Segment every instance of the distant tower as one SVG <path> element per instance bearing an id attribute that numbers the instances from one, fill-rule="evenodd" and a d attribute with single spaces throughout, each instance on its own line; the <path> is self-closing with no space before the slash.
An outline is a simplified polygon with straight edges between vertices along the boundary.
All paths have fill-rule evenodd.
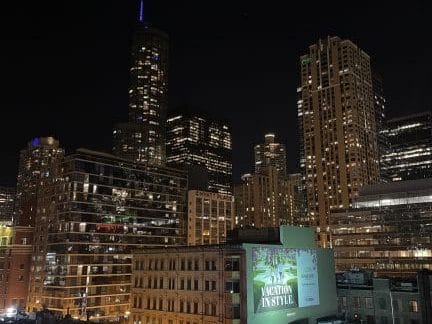
<path id="1" fill-rule="evenodd" d="M 286 176 L 286 149 L 284 144 L 278 143 L 275 142 L 275 134 L 271 133 L 265 135 L 265 142 L 262 144 L 258 144 L 254 147 L 255 157 L 255 172 L 260 173 L 266 171 L 268 166 L 273 166 L 282 176 Z"/>
<path id="2" fill-rule="evenodd" d="M 28 143 L 27 147 L 20 152 L 19 168 L 18 172 L 15 209 L 16 218 L 14 221 L 15 224 L 21 226 L 34 226 L 34 223 L 37 210 L 37 202 L 43 187 L 54 182 L 59 175 L 61 162 L 64 156 L 64 150 L 59 146 L 59 142 L 52 137 L 37 137 Z"/>
<path id="3" fill-rule="evenodd" d="M 231 126 L 227 121 L 216 119 L 204 114 L 190 111 L 186 107 L 180 112 L 175 112 L 170 115 L 167 121 L 167 163 L 172 166 L 183 167 L 192 171 L 191 173 L 197 173 L 196 167 L 199 166 L 204 168 L 207 172 L 208 182 L 206 190 L 227 194 L 232 194 L 232 135 Z"/>
<path id="4" fill-rule="evenodd" d="M 145 23 L 143 2 L 141 0 L 137 26 L 133 37 L 132 50 L 132 62 L 130 70 L 129 105 L 129 122 L 116 125 L 114 129 L 114 142 L 113 151 L 115 155 L 139 162 L 146 162 L 157 165 L 163 165 L 165 161 L 165 126 L 167 110 L 169 39 L 168 35 L 164 32 L 152 27 Z"/>

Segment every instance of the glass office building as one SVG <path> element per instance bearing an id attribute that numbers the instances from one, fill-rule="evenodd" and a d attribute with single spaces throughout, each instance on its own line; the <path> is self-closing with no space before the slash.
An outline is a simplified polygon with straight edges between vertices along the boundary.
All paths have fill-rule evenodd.
<path id="1" fill-rule="evenodd" d="M 432 177 L 432 113 L 430 111 L 422 113 L 392 119 L 387 122 L 387 127 L 383 130 L 388 146 L 386 151 L 381 158 L 382 165 L 381 167 L 383 175 L 391 181 L 399 181 L 420 179 Z"/>
<path id="2" fill-rule="evenodd" d="M 353 208 L 333 212 L 330 216 L 330 226 L 337 270 L 343 271 L 353 269 L 370 269 L 379 274 L 394 276 L 407 275 L 415 275 L 419 269 L 432 269 L 432 244 L 431 240 L 432 228 L 432 179 L 417 180 L 387 183 L 364 187 L 360 192 L 360 196 L 354 201 Z"/>

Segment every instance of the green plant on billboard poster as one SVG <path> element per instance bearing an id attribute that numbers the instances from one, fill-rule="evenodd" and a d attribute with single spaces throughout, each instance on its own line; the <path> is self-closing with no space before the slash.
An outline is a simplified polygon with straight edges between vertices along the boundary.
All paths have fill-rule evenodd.
<path id="1" fill-rule="evenodd" d="M 296 251 L 292 249 L 277 248 L 269 247 L 260 247 L 252 249 L 252 260 L 254 308 L 255 313 L 298 307 L 297 263 L 296 258 Z"/>

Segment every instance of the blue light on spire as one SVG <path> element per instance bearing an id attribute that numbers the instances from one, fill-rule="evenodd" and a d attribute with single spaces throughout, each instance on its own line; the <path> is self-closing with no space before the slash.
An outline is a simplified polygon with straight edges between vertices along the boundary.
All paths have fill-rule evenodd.
<path id="1" fill-rule="evenodd" d="M 32 147 L 34 148 L 39 146 L 39 138 L 35 137 L 34 139 L 33 137 L 32 143 Z"/>
<path id="2" fill-rule="evenodd" d="M 143 0 L 141 0 L 140 3 L 139 21 L 142 22 L 144 21 L 144 5 Z"/>

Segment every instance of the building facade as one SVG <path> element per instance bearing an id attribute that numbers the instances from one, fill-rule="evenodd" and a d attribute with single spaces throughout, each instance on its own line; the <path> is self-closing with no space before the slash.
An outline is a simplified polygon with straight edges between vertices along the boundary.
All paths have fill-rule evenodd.
<path id="1" fill-rule="evenodd" d="M 254 149 L 255 163 L 255 172 L 258 173 L 266 172 L 268 166 L 271 166 L 277 170 L 282 176 L 286 176 L 286 168 L 287 164 L 286 157 L 286 149 L 284 144 L 278 143 L 275 142 L 275 134 L 271 133 L 265 135 L 265 143 L 255 145 Z"/>
<path id="2" fill-rule="evenodd" d="M 305 178 L 307 194 L 309 224 L 320 228 L 322 244 L 327 244 L 326 230 L 329 212 L 337 208 L 348 208 L 362 186 L 378 182 L 380 178 L 379 169 L 377 140 L 370 60 L 369 56 L 349 40 L 343 40 L 338 37 L 327 37 L 310 46 L 308 53 L 300 57 L 300 67 L 301 79 L 298 91 L 298 111 L 301 136 L 301 164 Z"/>
<path id="3" fill-rule="evenodd" d="M 0 314 L 6 310 L 11 308 L 20 310 L 24 310 L 26 305 L 28 293 L 28 287 L 30 264 L 32 252 L 32 242 L 33 228 L 27 226 L 25 227 L 0 225 Z"/>
<path id="4" fill-rule="evenodd" d="M 170 247 L 163 249 L 152 249 L 136 251 L 133 256 L 132 324 L 156 323 L 165 324 L 179 324 L 194 323 L 198 324 L 237 323 L 261 324 L 270 317 L 273 324 L 287 324 L 287 312 L 290 312 L 290 323 L 334 323 L 330 321 L 319 322 L 319 318 L 336 314 L 337 305 L 335 276 L 331 250 L 316 248 L 312 229 L 306 228 L 282 227 L 277 241 L 266 242 L 265 234 L 273 231 L 249 230 L 247 235 L 249 243 L 239 241 L 221 245 L 212 245 L 177 247 Z M 314 287 L 320 291 L 313 297 L 321 301 L 314 307 L 301 306 L 300 296 L 292 306 L 257 311 L 258 305 L 266 305 L 265 301 L 258 295 L 262 290 L 255 287 L 257 280 L 269 289 L 272 284 L 270 263 L 286 261 L 289 249 L 296 255 L 309 255 L 314 257 L 319 285 Z M 279 253 L 287 253 L 283 259 Z M 303 274 L 299 266 L 299 278 Z M 299 289 L 293 283 L 294 290 Z M 304 265 L 307 259 L 302 259 Z"/>
<path id="5" fill-rule="evenodd" d="M 220 121 L 200 113 L 186 112 L 171 114 L 167 120 L 167 140 L 166 144 L 167 154 L 167 162 L 169 165 L 185 167 L 192 165 L 204 166 L 207 171 L 208 175 L 208 190 L 226 194 L 232 194 L 232 138 L 231 127 L 229 123 L 225 121 Z"/>
<path id="6" fill-rule="evenodd" d="M 7 187 L 0 187 L 0 224 L 7 224 L 11 225 L 13 221 L 15 200 L 16 191 L 15 188 Z"/>
<path id="7" fill-rule="evenodd" d="M 21 150 L 20 155 L 17 182 L 15 210 L 15 215 L 14 224 L 21 226 L 34 226 L 37 209 L 38 200 L 44 187 L 50 185 L 56 181 L 59 175 L 61 163 L 64 156 L 64 150 L 60 147 L 59 142 L 52 137 L 36 137 L 30 141 L 25 149 Z"/>
<path id="8" fill-rule="evenodd" d="M 234 228 L 234 198 L 232 195 L 210 192 L 194 190 L 188 191 L 188 245 L 198 245 L 221 244 L 227 241 L 227 233 Z"/>
<path id="9" fill-rule="evenodd" d="M 145 252 L 138 251 L 134 256 L 133 285 L 132 292 L 132 319 L 134 324 L 155 322 L 164 324 L 195 323 L 220 323 L 222 318 L 222 323 L 240 323 L 245 316 L 241 314 L 241 286 L 240 273 L 244 260 L 244 252 L 240 247 L 210 246 L 195 246 L 152 250 Z"/>
<path id="10" fill-rule="evenodd" d="M 128 317 L 130 310 L 131 263 L 133 249 L 186 244 L 186 199 L 187 177 L 184 172 L 174 169 L 133 162 L 103 153 L 80 149 L 74 154 L 67 156 L 62 165 L 62 177 L 54 184 L 46 188 L 39 206 L 35 231 L 34 251 L 32 259 L 28 310 L 39 309 L 44 305 L 54 312 L 64 315 L 69 312 L 74 318 L 87 318 L 105 321 Z"/>
<path id="11" fill-rule="evenodd" d="M 432 319 L 431 315 L 432 311 L 430 302 L 431 298 L 431 287 L 430 282 L 432 278 L 430 272 L 426 271 L 419 272 L 416 278 L 398 278 L 372 277 L 366 272 L 354 271 L 337 275 L 338 314 L 342 317 L 349 323 L 368 323 L 423 324 L 431 323 Z"/>
<path id="12" fill-rule="evenodd" d="M 384 133 L 386 139 L 388 143 L 387 151 L 382 155 L 382 173 L 391 181 L 399 181 L 420 179 L 432 177 L 432 112 L 423 112 L 425 113 L 416 114 L 388 120 Z"/>
<path id="13" fill-rule="evenodd" d="M 289 182 L 285 177 L 281 177 L 278 171 L 272 167 L 268 167 L 266 173 L 261 173 L 247 174 L 242 176 L 242 183 L 235 186 L 234 190 L 235 204 L 235 225 L 238 227 L 254 227 L 258 228 L 275 227 L 292 224 L 295 222 L 292 218 L 293 214 L 292 202 L 295 194 L 290 192 L 291 187 Z"/>
<path id="14" fill-rule="evenodd" d="M 378 275 L 397 276 L 413 276 L 422 269 L 432 269 L 432 179 L 423 179 L 422 180 L 395 182 L 364 187 L 360 192 L 360 196 L 355 201 L 351 209 L 332 212 L 330 216 L 330 228 L 335 256 L 336 267 L 338 271 L 347 271 L 351 269 L 370 269 Z"/>
<path id="15" fill-rule="evenodd" d="M 113 154 L 137 162 L 144 162 L 162 166 L 165 162 L 165 127 L 167 110 L 168 92 L 169 37 L 165 32 L 149 26 L 140 18 L 133 37 L 132 50 L 132 64 L 130 69 L 129 108 L 129 123 L 118 124 L 114 128 Z"/>

